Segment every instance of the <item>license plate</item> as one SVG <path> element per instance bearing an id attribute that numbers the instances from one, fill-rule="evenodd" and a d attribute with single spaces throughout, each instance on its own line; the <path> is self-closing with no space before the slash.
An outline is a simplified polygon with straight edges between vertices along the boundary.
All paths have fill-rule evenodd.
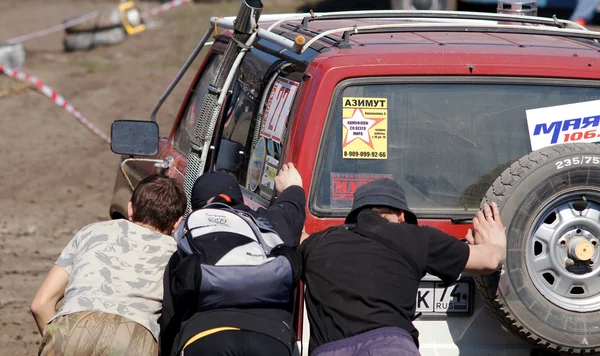
<path id="1" fill-rule="evenodd" d="M 469 277 L 462 279 L 446 288 L 440 280 L 434 281 L 422 280 L 419 286 L 416 303 L 416 313 L 422 313 L 422 315 L 437 315 L 460 316 L 470 316 L 472 313 L 474 288 L 472 279 Z"/>

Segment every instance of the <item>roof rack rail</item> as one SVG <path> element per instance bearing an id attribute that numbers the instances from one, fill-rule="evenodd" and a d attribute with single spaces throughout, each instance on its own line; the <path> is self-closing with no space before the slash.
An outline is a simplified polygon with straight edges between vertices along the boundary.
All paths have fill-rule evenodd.
<path id="1" fill-rule="evenodd" d="M 304 35 L 308 35 L 312 37 L 319 35 L 320 31 L 308 29 L 304 29 L 301 25 L 297 25 L 289 23 L 281 24 L 281 28 Z M 326 36 L 321 37 L 321 41 L 325 42 L 336 47 L 340 42 L 339 38 L 334 38 Z"/>
<path id="2" fill-rule="evenodd" d="M 441 11 L 374 10 L 372 11 L 352 11 L 317 13 L 281 14 L 265 14 L 260 17 L 259 23 L 273 22 L 267 29 L 257 28 L 257 37 L 279 45 L 296 53 L 302 53 L 318 40 L 324 40 L 331 34 L 342 33 L 342 45 L 348 46 L 350 36 L 358 33 L 390 32 L 434 32 L 438 31 L 459 32 L 474 32 L 534 34 L 588 39 L 598 41 L 600 37 L 600 32 L 590 31 L 575 22 L 553 18 L 545 18 L 529 16 L 471 12 Z M 321 20 L 378 18 L 377 17 L 392 19 L 410 19 L 414 20 L 425 19 L 440 20 L 440 22 L 422 22 L 345 27 L 323 31 L 317 34 L 305 43 L 297 42 L 270 31 L 285 21 L 302 21 L 297 27 L 300 33 L 305 32 L 309 22 Z M 235 16 L 222 18 L 212 17 L 209 22 L 216 27 L 228 29 L 234 29 Z M 506 23 L 532 24 L 532 26 L 512 25 Z M 550 26 L 556 29 L 551 29 L 545 26 Z"/>
<path id="3" fill-rule="evenodd" d="M 325 31 L 309 40 L 303 47 L 302 52 L 322 36 L 326 36 L 335 33 L 342 33 L 342 37 L 341 46 L 349 46 L 349 39 L 351 35 L 359 34 L 401 32 L 471 32 L 494 33 L 523 34 L 533 34 L 551 36 L 586 39 L 598 41 L 600 38 L 600 32 L 572 30 L 560 29 L 560 30 L 535 27 L 526 27 L 518 25 L 498 25 L 492 26 L 460 24 L 436 24 L 428 23 L 426 24 L 390 24 L 367 26 L 358 26 L 342 28 Z"/>
<path id="4" fill-rule="evenodd" d="M 586 28 L 574 22 L 554 18 L 547 18 L 530 16 L 472 12 L 444 11 L 428 11 L 424 10 L 416 11 L 402 11 L 368 11 L 356 13 L 354 12 L 345 12 L 322 14 L 317 14 L 306 16 L 302 19 L 302 27 L 307 30 L 309 22 L 321 20 L 363 19 L 377 17 L 377 18 L 394 19 L 412 18 L 419 19 L 442 19 L 465 20 L 504 21 L 509 21 L 515 23 L 519 23 L 551 26 L 565 29 L 568 25 L 584 29 Z"/>

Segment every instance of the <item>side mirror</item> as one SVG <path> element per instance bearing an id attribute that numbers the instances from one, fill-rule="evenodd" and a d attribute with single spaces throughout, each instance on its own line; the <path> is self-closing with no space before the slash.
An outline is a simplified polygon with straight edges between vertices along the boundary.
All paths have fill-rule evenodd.
<path id="1" fill-rule="evenodd" d="M 118 120 L 112 123 L 111 128 L 111 149 L 114 153 L 124 155 L 132 155 L 151 156 L 157 154 L 158 150 L 159 132 L 159 128 L 157 123 L 152 121 Z"/>

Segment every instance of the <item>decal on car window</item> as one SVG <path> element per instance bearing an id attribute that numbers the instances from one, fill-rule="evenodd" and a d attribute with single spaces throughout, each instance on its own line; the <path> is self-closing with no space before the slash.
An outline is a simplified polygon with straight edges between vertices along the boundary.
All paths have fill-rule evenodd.
<path id="1" fill-rule="evenodd" d="M 526 110 L 527 122 L 532 150 L 536 150 L 556 144 L 560 144 L 574 142 L 596 142 L 600 141 L 600 130 L 597 129 L 600 124 L 600 100 Z"/>
<path id="2" fill-rule="evenodd" d="M 279 161 L 268 154 L 265 166 L 260 185 L 260 194 L 264 199 L 269 199 L 273 196 L 275 184 L 274 180 L 277 174 L 277 170 L 279 165 Z"/>
<path id="3" fill-rule="evenodd" d="M 364 184 L 378 179 L 385 178 L 391 179 L 393 178 L 392 174 L 357 173 L 342 173 L 330 172 L 331 178 L 330 201 L 332 207 L 350 207 L 352 204 L 354 194 L 357 188 Z"/>
<path id="4" fill-rule="evenodd" d="M 343 158 L 360 159 L 387 159 L 387 98 L 367 98 L 343 97 L 342 123 L 343 127 L 343 139 L 342 144 Z"/>
<path id="5" fill-rule="evenodd" d="M 258 141 L 254 150 L 251 157 L 248 169 L 247 188 L 248 189 L 254 192 L 257 188 L 259 184 L 262 174 L 266 156 L 266 142 L 264 137 L 261 137 Z"/>
<path id="6" fill-rule="evenodd" d="M 299 83 L 283 78 L 278 78 L 274 85 L 267 103 L 267 107 L 265 113 L 260 134 L 265 137 L 271 139 L 277 143 L 281 143 L 285 126 Z"/>

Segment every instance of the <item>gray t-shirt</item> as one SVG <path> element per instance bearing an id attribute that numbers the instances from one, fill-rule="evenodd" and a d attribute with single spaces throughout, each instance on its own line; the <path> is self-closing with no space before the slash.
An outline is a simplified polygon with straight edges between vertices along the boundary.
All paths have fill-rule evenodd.
<path id="1" fill-rule="evenodd" d="M 176 248 L 176 241 L 171 237 L 122 219 L 94 223 L 82 228 L 72 239 L 62 252 L 56 263 L 71 275 L 65 292 L 64 303 L 54 318 L 64 315 L 84 311 L 96 311 L 119 315 L 138 323 L 149 329 L 157 341 L 159 334 L 158 319 L 162 309 L 164 269 Z"/>

